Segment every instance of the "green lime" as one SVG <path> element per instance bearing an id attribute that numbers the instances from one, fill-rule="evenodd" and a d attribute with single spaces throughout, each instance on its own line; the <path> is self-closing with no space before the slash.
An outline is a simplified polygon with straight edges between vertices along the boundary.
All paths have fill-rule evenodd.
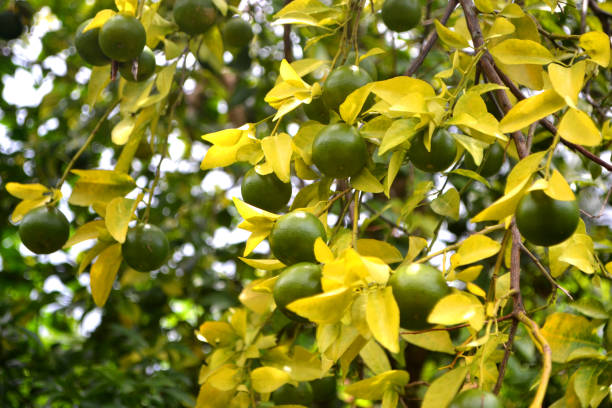
<path id="1" fill-rule="evenodd" d="M 447 285 L 445 280 L 441 272 L 435 268 L 426 264 L 414 263 L 413 264 L 400 266 L 392 276 L 390 282 L 394 296 L 400 311 L 400 324 L 402 328 L 413 330 L 420 330 L 428 328 L 427 318 L 435 305 L 442 298 L 451 293 L 451 289 Z"/>
<path id="2" fill-rule="evenodd" d="M 411 146 L 407 154 L 414 166 L 426 172 L 438 172 L 444 170 L 450 166 L 455 159 L 457 151 L 456 142 L 446 129 L 438 129 L 432 134 L 431 145 L 431 150 L 427 151 L 424 144 L 425 131 L 421 132 L 411 140 Z"/>
<path id="3" fill-rule="evenodd" d="M 314 243 L 319 236 L 324 240 L 326 239 L 326 233 L 325 228 L 319 219 L 311 213 L 303 211 L 295 211 L 284 215 L 277 219 L 273 228 L 269 236 L 269 241 L 273 255 L 282 262 L 287 265 L 291 265 L 300 262 L 316 262 L 314 251 Z"/>
<path id="4" fill-rule="evenodd" d="M 310 382 L 311 387 L 313 392 L 313 398 L 314 402 L 319 403 L 324 403 L 332 401 L 337 398 L 337 379 L 333 376 L 329 376 L 323 378 L 311 381 Z"/>
<path id="5" fill-rule="evenodd" d="M 37 254 L 49 254 L 61 249 L 63 245 L 67 242 L 69 235 L 69 222 L 61 211 L 54 207 L 43 206 L 32 210 L 25 215 L 19 226 L 19 235 L 22 242 L 29 250 Z"/>
<path id="6" fill-rule="evenodd" d="M 174 19 L 180 30 L 188 34 L 193 35 L 202 34 L 215 24 L 218 14 L 212 0 L 176 0 L 173 11 Z"/>
<path id="7" fill-rule="evenodd" d="M 498 144 L 494 142 L 488 150 L 484 152 L 484 163 L 481 163 L 481 167 L 479 173 L 484 178 L 490 177 L 498 173 L 504 161 L 504 149 Z M 464 168 L 474 171 L 477 171 L 479 166 L 476 165 L 470 153 L 466 153 L 464 161 Z"/>
<path id="8" fill-rule="evenodd" d="M 20 37 L 24 30 L 24 26 L 19 15 L 12 11 L 4 11 L 0 13 L 0 38 L 8 41 Z"/>
<path id="9" fill-rule="evenodd" d="M 277 405 L 293 405 L 310 406 L 313 401 L 313 393 L 310 384 L 304 382 L 300 382 L 297 387 L 290 384 L 286 384 L 274 391 L 271 395 L 271 400 Z"/>
<path id="10" fill-rule="evenodd" d="M 345 63 L 345 65 L 356 65 L 365 70 L 370 76 L 372 80 L 376 81 L 378 78 L 378 70 L 375 61 L 377 57 L 371 56 L 360 61 L 356 64 L 355 51 L 353 50 L 348 53 Z"/>
<path id="11" fill-rule="evenodd" d="M 317 121 L 323 124 L 328 124 L 330 120 L 330 111 L 328 107 L 324 104 L 323 99 L 321 97 L 312 100 L 310 104 L 303 104 L 303 108 L 306 115 L 308 119 L 312 120 Z"/>
<path id="12" fill-rule="evenodd" d="M 384 24 L 391 30 L 398 32 L 403 32 L 411 29 L 415 27 L 420 23 L 421 17 L 421 3 L 417 0 L 385 0 L 382 7 L 381 13 Z"/>
<path id="13" fill-rule="evenodd" d="M 256 207 L 272 212 L 276 212 L 284 208 L 290 200 L 292 192 L 292 187 L 290 183 L 284 183 L 273 173 L 265 175 L 259 175 L 253 167 L 245 175 L 242 181 L 241 188 L 242 197 L 244 201 Z"/>
<path id="14" fill-rule="evenodd" d="M 132 71 L 133 61 L 124 62 L 119 65 L 119 71 L 121 76 L 129 82 L 143 82 L 154 74 L 156 67 L 156 61 L 153 52 L 146 46 L 138 58 L 138 68 L 136 77 L 135 79 Z"/>
<path id="15" fill-rule="evenodd" d="M 372 79 L 365 69 L 352 65 L 348 66 L 346 65 L 337 68 L 331 72 L 324 84 L 322 90 L 322 98 L 327 107 L 332 110 L 338 111 L 339 107 L 352 92 L 361 87 L 371 82 Z"/>
<path id="16" fill-rule="evenodd" d="M 361 171 L 367 162 L 367 157 L 368 153 L 365 141 L 354 127 L 343 123 L 336 123 L 325 127 L 320 131 L 314 139 L 312 146 L 312 160 L 317 167 L 325 176 L 335 178 L 344 178 L 353 176 Z"/>
<path id="17" fill-rule="evenodd" d="M 249 45 L 253 37 L 253 32 L 250 24 L 241 18 L 231 18 L 225 25 L 223 29 L 223 38 L 226 45 L 231 47 L 240 48 Z"/>
<path id="18" fill-rule="evenodd" d="M 84 21 L 78 28 L 75 38 L 75 46 L 78 53 L 85 62 L 95 66 L 101 66 L 109 64 L 110 60 L 102 51 L 99 44 L 99 35 L 100 27 L 97 27 L 84 32 L 83 31 L 88 24 L 93 20 L 91 19 Z"/>
<path id="19" fill-rule="evenodd" d="M 100 48 L 104 54 L 113 60 L 121 62 L 131 61 L 139 57 L 143 50 L 146 42 L 146 35 L 145 30 L 141 22 L 131 15 L 117 14 L 107 20 L 101 28 L 98 36 Z"/>
<path id="20" fill-rule="evenodd" d="M 577 227 L 579 219 L 579 208 L 576 201 L 562 201 L 553 199 L 540 190 L 536 190 L 525 195 L 518 204 L 515 215 L 517 226 L 523 237 L 533 244 L 543 246 L 550 246 L 558 244 L 566 240 L 573 235 Z"/>
<path id="21" fill-rule="evenodd" d="M 322 292 L 321 281 L 321 267 L 317 264 L 306 262 L 301 262 L 288 267 L 279 276 L 274 286 L 273 295 L 276 305 L 285 315 L 294 320 L 303 322 L 307 320 L 288 310 L 286 306 L 292 302 L 301 298 L 313 296 Z"/>
<path id="22" fill-rule="evenodd" d="M 159 227 L 149 224 L 139 224 L 128 231 L 125 242 L 122 245 L 122 254 L 124 259 L 129 266 L 138 271 L 145 272 L 158 269 L 165 261 L 169 253 L 169 243 L 164 233 Z"/>
<path id="23" fill-rule="evenodd" d="M 462 392 L 457 395 L 452 402 L 449 408 L 503 408 L 503 406 L 495 394 L 477 389 L 471 389 Z"/>

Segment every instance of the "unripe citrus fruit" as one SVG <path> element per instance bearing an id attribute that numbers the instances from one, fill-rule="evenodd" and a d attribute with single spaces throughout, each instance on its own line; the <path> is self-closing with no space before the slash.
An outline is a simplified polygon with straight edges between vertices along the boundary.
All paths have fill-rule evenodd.
<path id="1" fill-rule="evenodd" d="M 119 71 L 121 76 L 129 82 L 140 82 L 146 80 L 154 74 L 156 66 L 155 56 L 149 48 L 145 47 L 138 58 L 138 71 L 135 79 L 132 71 L 133 61 L 124 62 L 119 65 Z"/>
<path id="2" fill-rule="evenodd" d="M 311 381 L 310 382 L 311 387 L 313 392 L 313 398 L 314 402 L 322 404 L 323 403 L 333 401 L 337 396 L 337 382 L 335 376 L 329 376 L 323 378 Z"/>
<path id="3" fill-rule="evenodd" d="M 273 288 L 273 294 L 274 300 L 277 306 L 285 315 L 294 320 L 299 321 L 308 321 L 288 310 L 286 306 L 292 302 L 301 298 L 312 296 L 322 292 L 321 281 L 321 267 L 317 264 L 306 262 L 301 262 L 288 267 L 279 276 Z"/>
<path id="4" fill-rule="evenodd" d="M 241 192 L 244 201 L 256 207 L 272 212 L 277 212 L 285 207 L 291 198 L 292 188 L 291 183 L 284 183 L 273 173 L 265 175 L 259 175 L 253 167 L 245 175 L 241 184 Z"/>
<path id="5" fill-rule="evenodd" d="M 133 60 L 139 57 L 144 48 L 146 41 L 146 35 L 145 30 L 141 22 L 133 16 L 121 14 L 117 14 L 108 19 L 101 28 L 99 34 L 99 45 L 104 54 L 113 60 L 123 62 Z"/>
<path id="6" fill-rule="evenodd" d="M 308 119 L 320 122 L 320 123 L 325 124 L 329 123 L 330 119 L 330 109 L 324 104 L 323 99 L 321 97 L 312 100 L 310 104 L 303 104 L 303 108 L 306 115 Z"/>
<path id="7" fill-rule="evenodd" d="M 365 165 L 367 160 L 367 147 L 365 141 L 354 127 L 343 123 L 336 123 L 325 127 L 315 136 L 312 147 L 312 160 L 317 167 L 325 176 L 335 178 L 343 178 L 350 177 L 360 172 Z"/>
<path id="8" fill-rule="evenodd" d="M 437 302 L 451 292 L 441 272 L 435 268 L 426 264 L 414 263 L 413 264 L 400 266 L 390 279 L 390 284 L 400 312 L 400 324 L 402 328 L 413 330 L 421 330 L 430 326 L 427 322 L 428 316 Z"/>
<path id="9" fill-rule="evenodd" d="M 239 48 L 248 45 L 251 41 L 253 37 L 253 32 L 250 24 L 241 18 L 231 18 L 225 25 L 223 29 L 223 40 L 227 46 Z"/>
<path id="10" fill-rule="evenodd" d="M 515 216 L 518 229 L 523 237 L 533 244 L 543 246 L 550 246 L 558 244 L 566 240 L 573 235 L 577 227 L 579 219 L 579 208 L 576 201 L 562 201 L 553 199 L 540 190 L 536 190 L 527 194 L 522 198 L 517 207 Z"/>
<path id="11" fill-rule="evenodd" d="M 290 384 L 286 384 L 274 391 L 271 395 L 271 400 L 277 405 L 293 405 L 310 406 L 313 401 L 313 393 L 310 384 L 304 382 L 300 382 L 297 387 Z"/>
<path id="12" fill-rule="evenodd" d="M 0 12 L 0 38 L 8 41 L 20 37 L 24 30 L 24 26 L 21 20 L 19 15 L 12 11 L 8 10 L 6 11 Z"/>
<path id="13" fill-rule="evenodd" d="M 19 227 L 19 236 L 24 245 L 31 251 L 37 254 L 49 254 L 61 249 L 68 239 L 69 235 L 69 222 L 61 211 L 54 207 L 43 206 L 32 210 L 25 215 Z"/>
<path id="14" fill-rule="evenodd" d="M 382 7 L 381 14 L 384 24 L 391 30 L 398 32 L 403 32 L 411 29 L 417 26 L 421 19 L 421 3 L 417 0 L 385 0 Z"/>
<path id="15" fill-rule="evenodd" d="M 295 211 L 284 215 L 277 219 L 269 237 L 269 241 L 273 255 L 282 262 L 287 265 L 291 265 L 300 262 L 317 262 L 314 253 L 314 243 L 319 236 L 324 240 L 326 239 L 326 232 L 324 226 L 318 218 L 310 213 L 302 211 Z"/>
<path id="16" fill-rule="evenodd" d="M 449 167 L 454 161 L 457 151 L 457 147 L 454 139 L 446 129 L 437 129 L 433 134 L 431 140 L 431 150 L 427 151 L 424 144 L 425 131 L 421 132 L 411 140 L 411 146 L 407 154 L 414 166 L 426 172 L 436 172 L 441 171 Z"/>
<path id="17" fill-rule="evenodd" d="M 365 69 L 353 65 L 347 66 L 346 65 L 337 68 L 329 75 L 322 88 L 322 97 L 324 102 L 328 108 L 333 110 L 338 111 L 339 107 L 345 100 L 347 96 L 357 89 L 372 81 L 372 79 Z"/>
<path id="18" fill-rule="evenodd" d="M 481 168 L 479 174 L 483 177 L 490 177 L 498 173 L 504 161 L 504 149 L 498 144 L 494 142 L 488 150 L 488 154 L 486 150 L 483 157 L 484 163 L 481 163 Z M 480 167 L 476 165 L 471 154 L 467 153 L 464 160 L 464 168 L 475 171 Z"/>
<path id="19" fill-rule="evenodd" d="M 174 19 L 181 31 L 191 35 L 197 35 L 205 32 L 213 25 L 214 25 L 217 18 L 217 11 L 211 0 L 176 0 L 173 11 Z"/>
<path id="20" fill-rule="evenodd" d="M 452 402 L 449 408 L 503 408 L 503 407 L 497 396 L 491 393 L 477 389 L 471 389 L 462 392 L 457 395 Z"/>
<path id="21" fill-rule="evenodd" d="M 124 259 L 129 266 L 134 269 L 143 272 L 151 271 L 159 268 L 165 261 L 169 252 L 169 243 L 164 233 L 159 227 L 149 224 L 139 224 L 128 231 L 125 242 L 122 245 L 122 254 Z"/>
<path id="22" fill-rule="evenodd" d="M 75 46 L 78 53 L 85 62 L 95 66 L 102 66 L 110 63 L 110 60 L 102 51 L 99 44 L 99 37 L 100 27 L 97 27 L 84 32 L 85 27 L 93 20 L 91 19 L 84 21 L 78 28 L 75 38 Z"/>
<path id="23" fill-rule="evenodd" d="M 366 71 L 370 76 L 372 80 L 376 81 L 378 78 L 378 71 L 375 60 L 375 57 L 371 56 L 360 61 L 359 60 L 358 66 Z M 345 65 L 352 65 L 356 64 L 355 51 L 350 51 L 347 56 L 345 63 Z"/>

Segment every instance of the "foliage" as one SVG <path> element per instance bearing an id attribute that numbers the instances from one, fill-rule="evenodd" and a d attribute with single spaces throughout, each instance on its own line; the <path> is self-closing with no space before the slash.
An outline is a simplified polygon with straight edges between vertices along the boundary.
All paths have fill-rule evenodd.
<path id="1" fill-rule="evenodd" d="M 473 387 L 499 395 L 505 406 L 604 407 L 612 403 L 612 362 L 603 331 L 612 316 L 612 246 L 610 196 L 610 23 L 612 8 L 607 2 L 585 2 L 585 9 L 557 1 L 462 0 L 421 2 L 422 23 L 404 33 L 394 33 L 381 22 L 383 2 L 295 0 L 288 2 L 204 0 L 200 17 L 184 11 L 199 1 L 100 0 L 93 2 L 31 1 L 35 14 L 28 34 L 6 43 L 0 61 L 2 74 L 0 183 L 7 194 L 0 195 L 0 266 L 0 404 L 4 406 L 157 406 L 236 407 L 269 406 L 276 390 L 312 389 L 322 377 L 336 378 L 339 393 L 330 401 L 314 399 L 319 406 L 447 407 L 459 393 Z M 155 53 L 156 73 L 137 82 L 123 78 L 140 71 L 133 60 L 88 67 L 73 47 L 75 33 L 102 32 L 120 19 L 139 20 L 146 34 L 135 55 L 146 45 Z M 522 238 L 514 216 L 521 199 L 536 194 L 555 202 L 574 202 L 582 209 L 580 221 L 565 241 L 545 248 Z M 36 257 L 19 243 L 16 225 L 35 208 L 58 205 L 73 227 L 63 252 Z M 438 302 L 427 306 L 427 326 L 416 331 L 401 326 L 405 309 L 393 284 L 395 274 L 419 270 L 426 265 L 446 285 Z M 136 272 L 123 259 L 121 246 L 136 223 L 154 225 L 169 239 L 170 253 L 164 265 L 152 273 Z M 277 309 L 273 294 L 280 272 L 296 259 L 320 263 L 320 288 Z M 260 209 L 239 199 L 240 178 L 252 171 L 295 186 L 289 207 Z M 315 141 L 341 126 L 367 157 L 348 163 L 338 137 L 332 149 Z M 13 85 L 18 78 L 31 78 L 46 86 L 39 101 L 21 100 Z M 256 35 L 246 44 L 222 36 L 241 17 Z M 357 81 L 341 79 L 331 100 L 329 77 L 344 71 L 363 73 Z M 288 219 L 308 217 L 312 231 L 278 228 Z M 485 172 L 488 155 L 501 149 L 503 165 Z M 330 115 L 331 126 L 306 118 L 304 110 L 321 103 L 311 118 Z M 35 43 L 41 48 L 33 57 L 23 51 Z M 325 170 L 353 164 L 355 172 Z M 20 1 L 5 6 L 18 11 Z M 127 37 L 113 36 L 118 45 Z"/>

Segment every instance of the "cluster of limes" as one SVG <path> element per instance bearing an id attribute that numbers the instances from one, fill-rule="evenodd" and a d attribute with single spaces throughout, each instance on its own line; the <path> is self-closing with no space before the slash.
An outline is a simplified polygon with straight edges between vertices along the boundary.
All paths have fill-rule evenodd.
<path id="1" fill-rule="evenodd" d="M 62 248 L 66 243 L 69 237 L 70 227 L 69 222 L 63 213 L 54 206 L 42 206 L 28 212 L 23 218 L 19 226 L 18 233 L 23 244 L 32 252 L 38 254 L 50 254 Z M 169 243 L 164 233 L 159 227 L 146 223 L 140 223 L 129 229 L 125 241 L 122 245 L 122 255 L 127 264 L 133 269 L 144 272 L 158 269 L 165 261 L 169 252 Z"/>
<path id="2" fill-rule="evenodd" d="M 30 22 L 34 14 L 34 11 L 31 5 L 27 1 L 19 0 L 11 3 L 11 4 L 7 9 L 0 12 L 0 38 L 7 41 L 15 39 L 21 36 L 25 29 L 25 28 Z"/>

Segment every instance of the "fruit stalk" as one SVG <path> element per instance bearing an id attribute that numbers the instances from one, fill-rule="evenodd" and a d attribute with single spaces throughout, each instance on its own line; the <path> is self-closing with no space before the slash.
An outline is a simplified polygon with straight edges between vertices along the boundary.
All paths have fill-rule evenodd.
<path id="1" fill-rule="evenodd" d="M 120 102 L 120 100 L 117 100 L 111 104 L 107 110 L 99 120 L 94 128 L 88 137 L 83 145 L 72 158 L 62 176 L 56 185 L 56 189 L 60 190 L 62 186 L 75 163 L 86 149 L 91 143 L 99 130 L 110 114 L 114 109 Z"/>

